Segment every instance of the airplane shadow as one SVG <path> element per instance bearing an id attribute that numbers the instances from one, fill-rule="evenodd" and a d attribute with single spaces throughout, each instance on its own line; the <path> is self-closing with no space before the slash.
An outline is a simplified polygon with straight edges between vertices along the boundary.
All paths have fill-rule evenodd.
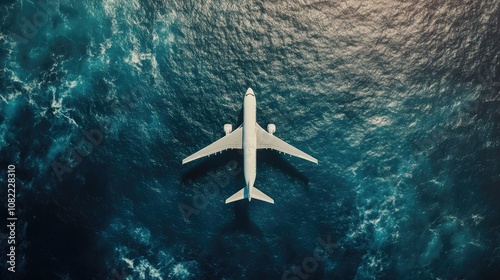
<path id="1" fill-rule="evenodd" d="M 181 186 L 188 182 L 196 180 L 200 178 L 208 175 L 207 173 L 212 170 L 219 170 L 225 166 L 229 161 L 235 160 L 238 162 L 238 166 L 242 166 L 243 161 L 242 152 L 241 150 L 226 150 L 219 154 L 213 155 L 198 161 L 198 164 L 186 171 L 182 173 L 181 178 Z M 239 111 L 236 126 L 232 127 L 235 129 L 241 125 L 243 121 L 243 105 Z"/>
<path id="2" fill-rule="evenodd" d="M 183 185 L 191 181 L 196 181 L 201 178 L 205 177 L 209 178 L 208 172 L 215 170 L 225 170 L 226 166 L 229 162 L 234 161 L 238 162 L 238 166 L 242 166 L 242 157 L 241 150 L 228 150 L 219 154 L 208 157 L 203 159 L 198 163 L 194 166 L 183 172 L 181 176 L 181 184 Z"/>
<path id="3" fill-rule="evenodd" d="M 260 228 L 251 220 L 249 213 L 250 202 L 247 200 L 241 200 L 232 203 L 234 216 L 232 221 L 223 226 L 218 235 L 220 237 L 228 234 L 241 232 L 261 239 L 265 236 L 264 235 Z M 287 161 L 278 152 L 271 150 L 259 150 L 258 161 L 274 167 L 289 175 L 294 179 L 300 181 L 308 190 L 309 179 Z M 252 203 L 264 203 L 259 201 L 258 201 Z"/>
<path id="4" fill-rule="evenodd" d="M 247 200 L 237 201 L 232 203 L 233 210 L 234 214 L 234 217 L 232 221 L 228 223 L 219 231 L 219 235 L 224 234 L 240 232 L 257 237 L 260 239 L 263 238 L 263 234 L 259 227 L 250 219 L 249 212 L 249 207 L 251 202 Z"/>
<path id="5" fill-rule="evenodd" d="M 235 127 L 237 127 L 243 123 L 243 115 L 244 111 L 243 108 L 244 110 L 243 106 L 242 106 L 239 111 L 238 115 L 237 124 L 239 124 Z"/>
<path id="6" fill-rule="evenodd" d="M 304 187 L 304 188 L 309 189 L 309 179 L 295 167 L 287 161 L 284 157 L 287 157 L 282 155 L 278 152 L 273 150 L 258 150 L 257 156 L 259 163 L 264 163 L 265 165 L 269 165 L 285 173 L 295 180 L 300 182 Z"/>

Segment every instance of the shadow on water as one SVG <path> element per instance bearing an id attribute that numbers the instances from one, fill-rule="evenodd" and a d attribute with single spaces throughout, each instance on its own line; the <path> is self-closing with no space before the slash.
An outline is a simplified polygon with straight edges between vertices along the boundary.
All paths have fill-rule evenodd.
<path id="1" fill-rule="evenodd" d="M 238 162 L 238 166 L 242 166 L 242 157 L 241 150 L 228 150 L 216 155 L 215 155 L 199 160 L 200 162 L 184 171 L 181 176 L 181 184 L 184 185 L 190 181 L 196 181 L 200 179 L 205 177 L 210 178 L 210 172 L 216 172 L 222 170 L 226 170 L 228 163 L 234 161 Z"/>
<path id="2" fill-rule="evenodd" d="M 239 232 L 245 233 L 259 238 L 263 238 L 263 234 L 259 227 L 250 219 L 249 212 L 249 200 L 241 200 L 232 203 L 233 210 L 234 216 L 233 220 L 227 224 L 220 230 L 219 234 L 223 235 L 225 234 Z"/>
<path id="3" fill-rule="evenodd" d="M 309 179 L 296 168 L 285 159 L 286 156 L 279 154 L 279 152 L 272 150 L 258 150 L 257 158 L 259 162 L 268 165 L 272 166 L 287 174 L 293 179 L 299 181 L 305 187 L 303 188 L 309 189 Z"/>
<path id="4" fill-rule="evenodd" d="M 250 203 L 264 203 L 245 200 L 235 202 L 230 206 L 233 208 L 234 216 L 232 220 L 221 228 L 214 237 L 211 247 L 211 257 L 222 265 L 220 269 L 213 277 L 219 279 L 225 275 L 237 273 L 241 273 L 241 263 L 245 264 L 246 274 L 254 276 L 257 279 L 278 279 L 279 275 L 275 272 L 278 271 L 273 258 L 273 250 L 264 236 L 265 234 L 257 224 L 252 221 L 249 213 Z"/>
<path id="5" fill-rule="evenodd" d="M 208 173 L 212 171 L 219 170 L 224 170 L 229 162 L 234 161 L 238 162 L 238 166 L 242 166 L 243 160 L 243 156 L 242 150 L 227 150 L 220 153 L 212 155 L 211 156 L 196 160 L 198 162 L 194 166 L 183 172 L 181 176 L 181 185 L 185 185 L 189 181 L 198 179 L 209 175 Z M 241 125 L 243 120 L 243 108 L 239 110 L 237 125 L 232 127 L 235 129 Z M 204 147 L 212 143 L 204 143 Z"/>
<path id="6" fill-rule="evenodd" d="M 243 111 L 243 106 L 242 106 L 239 111 L 238 116 L 237 122 L 238 126 L 235 127 L 237 127 L 243 123 L 243 118 L 244 114 L 243 116 L 244 109 Z"/>

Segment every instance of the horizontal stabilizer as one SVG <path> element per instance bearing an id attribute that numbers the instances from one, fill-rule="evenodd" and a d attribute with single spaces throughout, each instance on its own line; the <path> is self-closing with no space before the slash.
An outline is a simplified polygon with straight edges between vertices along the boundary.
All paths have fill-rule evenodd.
<path id="1" fill-rule="evenodd" d="M 274 200 L 259 190 L 257 188 L 253 187 L 252 192 L 252 198 L 253 198 L 264 201 L 269 203 L 274 204 Z"/>
<path id="2" fill-rule="evenodd" d="M 226 200 L 226 204 L 236 201 L 246 198 L 248 198 L 248 193 L 244 191 L 248 188 L 245 187 L 227 199 Z"/>

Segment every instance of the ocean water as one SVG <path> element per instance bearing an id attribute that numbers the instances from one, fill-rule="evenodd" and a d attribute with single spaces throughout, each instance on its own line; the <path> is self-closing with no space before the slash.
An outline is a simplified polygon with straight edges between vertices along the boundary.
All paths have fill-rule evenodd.
<path id="1" fill-rule="evenodd" d="M 500 273 L 500 1 L 495 0 L 445 1 L 228 1 L 124 1 L 4 1 L 0 2 L 0 142 L 2 221 L 7 217 L 7 165 L 16 165 L 16 273 L 7 270 L 7 235 L 2 229 L 1 279 L 496 279 Z M 223 124 L 241 124 L 243 93 L 251 86 L 257 97 L 257 120 L 261 126 L 276 123 L 275 135 L 319 159 L 319 165 L 270 151 L 259 151 L 256 186 L 275 200 L 274 206 L 258 201 L 224 204 L 225 199 L 243 187 L 242 154 L 235 150 L 183 165 L 181 160 L 224 135 Z"/>

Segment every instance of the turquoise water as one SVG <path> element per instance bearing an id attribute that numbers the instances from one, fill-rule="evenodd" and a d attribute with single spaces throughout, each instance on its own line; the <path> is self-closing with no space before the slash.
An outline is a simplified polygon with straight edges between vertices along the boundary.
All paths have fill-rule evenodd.
<path id="1" fill-rule="evenodd" d="M 2 171 L 15 163 L 17 179 L 17 274 L 8 273 L 4 260 L 2 274 L 15 279 L 120 279 L 205 279 L 493 279 L 500 271 L 499 227 L 500 165 L 499 84 L 500 8 L 499 1 L 425 1 L 345 2 L 323 1 L 59 1 L 49 4 L 33 1 L 3 1 L 1 5 L 0 150 Z M 236 150 L 181 166 L 181 160 L 224 135 L 223 124 L 241 124 L 243 94 L 251 86 L 257 97 L 257 120 L 262 127 L 275 123 L 277 136 L 320 160 L 318 165 L 269 151 L 258 152 L 256 186 L 275 200 L 275 206 L 256 201 L 224 205 L 225 199 L 243 187 L 242 156 Z M 1 246 L 7 248 L 6 237 Z"/>

